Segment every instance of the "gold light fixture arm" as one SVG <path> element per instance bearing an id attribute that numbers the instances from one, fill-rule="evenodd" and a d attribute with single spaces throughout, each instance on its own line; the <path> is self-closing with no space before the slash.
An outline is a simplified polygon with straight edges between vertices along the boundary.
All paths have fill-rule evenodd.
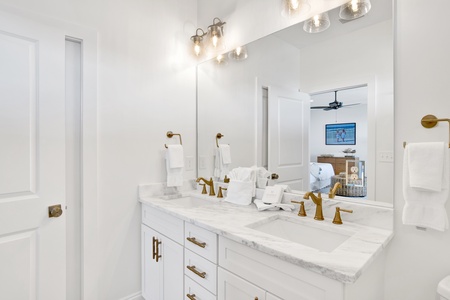
<path id="1" fill-rule="evenodd" d="M 448 122 L 449 124 L 449 139 L 448 148 L 450 148 L 450 119 L 448 118 L 437 118 L 436 116 L 432 115 L 425 115 L 421 120 L 421 125 L 425 128 L 431 128 L 435 127 L 438 123 L 439 122 Z M 405 148 L 407 144 L 406 142 L 403 142 L 403 147 Z"/>
<path id="2" fill-rule="evenodd" d="M 171 132 L 173 131 L 168 131 L 166 134 L 167 137 L 170 138 L 171 138 L 176 135 L 177 136 L 179 136 L 180 141 L 180 145 L 182 145 L 182 141 L 181 134 L 175 133 Z M 168 147 L 165 143 L 165 148 L 169 148 Z"/>

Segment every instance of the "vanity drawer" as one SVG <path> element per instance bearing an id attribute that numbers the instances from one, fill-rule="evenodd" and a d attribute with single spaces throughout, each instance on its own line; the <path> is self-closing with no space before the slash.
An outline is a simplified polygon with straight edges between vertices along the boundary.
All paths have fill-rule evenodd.
<path id="1" fill-rule="evenodd" d="M 216 294 L 217 272 L 217 266 L 204 258 L 198 255 L 187 249 L 185 249 L 185 275 L 186 275 L 199 284 L 215 295 Z"/>
<path id="2" fill-rule="evenodd" d="M 190 250 L 195 253 L 205 258 L 214 263 L 217 263 L 217 235 L 211 232 L 199 227 L 192 224 L 186 222 L 185 225 L 185 241 L 184 239 L 185 248 Z"/>
<path id="3" fill-rule="evenodd" d="M 182 245 L 183 245 L 184 235 L 184 221 L 180 219 L 163 212 L 157 209 L 144 205 L 143 204 L 142 215 L 142 223 L 148 226 L 169 238 Z"/>
<path id="4" fill-rule="evenodd" d="M 197 300 L 215 300 L 217 299 L 215 295 L 214 295 L 203 287 L 185 275 L 185 299 L 190 300 L 194 299 Z M 190 295 L 191 297 L 190 298 L 186 295 Z"/>

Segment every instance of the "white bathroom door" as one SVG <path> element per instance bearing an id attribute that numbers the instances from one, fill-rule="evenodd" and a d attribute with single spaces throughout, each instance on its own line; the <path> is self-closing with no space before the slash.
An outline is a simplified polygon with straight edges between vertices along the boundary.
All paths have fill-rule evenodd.
<path id="1" fill-rule="evenodd" d="M 58 217 L 58 209 L 51 210 L 55 217 L 49 218 L 49 206 L 58 205 L 65 210 L 65 186 L 64 127 L 65 123 L 64 58 L 65 36 L 59 29 L 0 10 L 0 267 L 0 299 L 30 299 L 55 300 L 65 299 L 66 289 L 65 213 Z"/>
<path id="2" fill-rule="evenodd" d="M 288 90 L 273 86 L 269 86 L 268 91 L 268 170 L 278 175 L 277 184 L 288 184 L 292 189 L 299 190 L 308 190 L 309 178 L 309 116 L 310 98 L 309 94 L 304 93 L 293 90 Z"/>

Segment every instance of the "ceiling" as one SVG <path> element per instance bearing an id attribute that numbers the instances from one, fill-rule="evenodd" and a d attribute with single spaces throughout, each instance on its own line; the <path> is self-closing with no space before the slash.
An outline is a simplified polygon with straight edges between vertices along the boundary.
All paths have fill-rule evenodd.
<path id="1" fill-rule="evenodd" d="M 331 24 L 329 28 L 323 32 L 312 34 L 308 33 L 303 30 L 303 22 L 299 23 L 275 33 L 274 35 L 300 49 L 307 46 L 324 41 L 328 39 L 337 37 L 378 23 L 384 21 L 392 19 L 393 4 L 392 0 L 371 0 L 372 8 L 366 16 L 343 24 L 339 20 L 339 7 L 329 11 L 329 15 Z"/>

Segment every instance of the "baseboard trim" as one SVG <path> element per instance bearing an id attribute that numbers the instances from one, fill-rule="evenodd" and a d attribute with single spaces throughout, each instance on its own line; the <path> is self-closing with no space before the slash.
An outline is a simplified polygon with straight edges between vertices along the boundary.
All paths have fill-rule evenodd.
<path id="1" fill-rule="evenodd" d="M 137 293 L 132 294 L 128 296 L 124 297 L 118 300 L 144 300 L 144 299 L 141 294 L 141 292 L 137 292 Z"/>

